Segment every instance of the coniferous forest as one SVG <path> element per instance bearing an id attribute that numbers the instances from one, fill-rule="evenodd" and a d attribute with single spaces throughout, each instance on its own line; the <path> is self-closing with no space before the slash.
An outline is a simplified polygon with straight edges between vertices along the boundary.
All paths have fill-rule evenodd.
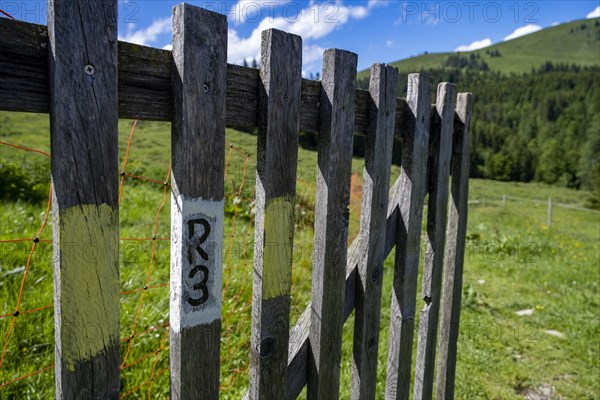
<path id="1" fill-rule="evenodd" d="M 487 65 L 506 57 L 500 46 L 468 53 L 453 53 L 433 67 L 407 71 L 401 65 L 398 96 L 406 97 L 407 84 L 406 73 L 419 72 L 429 75 L 434 82 L 452 82 L 457 84 L 459 92 L 472 92 L 474 96 L 474 110 L 470 129 L 471 151 L 470 177 L 507 181 L 531 182 L 536 181 L 578 189 L 593 190 L 593 198 L 587 205 L 597 208 L 600 195 L 600 21 L 589 21 L 573 27 L 566 35 L 581 34 L 584 29 L 598 62 L 581 65 L 574 56 L 572 64 L 553 59 L 543 60 L 526 72 L 507 72 Z M 368 74 L 359 74 L 357 84 L 360 89 L 368 89 Z M 359 139 L 355 145 L 355 153 L 361 156 L 364 144 Z M 394 163 L 400 162 L 399 146 L 395 146 Z M 431 99 L 435 103 L 435 91 Z"/>

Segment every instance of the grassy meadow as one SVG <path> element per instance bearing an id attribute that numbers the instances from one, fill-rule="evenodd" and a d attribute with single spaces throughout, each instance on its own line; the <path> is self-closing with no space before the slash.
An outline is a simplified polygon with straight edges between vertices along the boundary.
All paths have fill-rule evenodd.
<path id="1" fill-rule="evenodd" d="M 472 180 L 464 277 L 463 306 L 458 351 L 456 399 L 521 399 L 547 392 L 550 399 L 600 399 L 600 213 L 584 211 L 555 206 L 552 227 L 548 227 L 545 200 L 550 196 L 558 203 L 581 207 L 588 193 L 548 185 Z M 170 190 L 165 184 L 170 160 L 170 124 L 139 121 L 130 142 L 120 205 L 121 247 L 121 321 L 122 395 L 126 398 L 167 398 L 169 393 L 168 360 Z M 27 270 L 27 259 L 46 214 L 49 182 L 49 160 L 45 155 L 0 145 L 1 173 L 0 222 L 0 342 L 10 334 L 0 372 L 0 399 L 50 399 L 54 394 L 53 368 L 6 385 L 11 381 L 54 364 L 53 321 L 53 296 L 51 214 L 32 255 Z M 256 136 L 228 129 L 226 155 L 226 213 L 223 267 L 223 327 L 221 343 L 221 399 L 238 399 L 244 394 L 248 381 L 253 249 L 253 200 Z M 316 161 L 317 153 L 302 149 L 299 153 L 292 297 L 292 324 L 300 315 L 310 300 Z M 0 112 L 0 141 L 49 152 L 49 123 L 46 115 Z M 378 397 L 384 393 L 393 261 L 393 251 L 385 265 L 378 389 Z M 359 228 L 361 178 L 364 161 L 358 158 L 353 161 L 350 238 L 354 238 Z M 349 398 L 353 318 L 345 325 L 342 364 L 342 398 Z M 123 120 L 119 123 L 119 156 L 123 167 L 133 121 Z M 17 318 L 13 317 L 25 271 L 27 271 Z M 399 167 L 392 167 L 392 181 L 399 175 Z M 509 196 L 505 209 L 502 195 Z M 6 240 L 27 239 L 18 243 Z"/>
<path id="2" fill-rule="evenodd" d="M 557 63 L 570 64 L 574 63 L 581 66 L 595 66 L 599 65 L 598 46 L 600 39 L 598 35 L 599 18 L 573 21 L 544 29 L 538 32 L 495 44 L 481 49 L 462 53 L 478 55 L 489 65 L 490 71 L 507 74 L 514 73 L 530 73 L 533 68 L 538 68 L 546 61 Z M 433 53 L 420 55 L 390 63 L 401 71 L 406 72 L 420 71 L 425 69 L 445 67 L 446 61 L 453 52 Z M 369 75 L 369 70 L 359 71 L 359 77 Z M 491 53 L 496 51 L 500 52 L 501 57 L 494 57 Z"/>

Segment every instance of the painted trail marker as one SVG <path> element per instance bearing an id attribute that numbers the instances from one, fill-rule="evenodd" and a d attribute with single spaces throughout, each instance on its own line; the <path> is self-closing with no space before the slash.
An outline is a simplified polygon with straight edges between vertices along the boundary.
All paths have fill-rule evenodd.
<path id="1" fill-rule="evenodd" d="M 219 391 L 223 229 L 224 209 L 225 99 L 227 72 L 226 56 L 227 50 L 227 21 L 225 16 L 186 4 L 180 4 L 173 9 L 173 83 L 172 164 L 170 336 L 171 399 L 217 399 Z"/>

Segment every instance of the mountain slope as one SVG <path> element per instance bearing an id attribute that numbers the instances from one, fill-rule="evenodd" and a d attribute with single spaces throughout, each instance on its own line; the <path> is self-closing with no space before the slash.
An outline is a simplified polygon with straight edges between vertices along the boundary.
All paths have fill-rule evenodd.
<path id="1" fill-rule="evenodd" d="M 467 54 L 478 54 L 488 64 L 490 71 L 495 71 L 503 73 L 529 73 L 534 68 L 538 68 L 547 61 L 557 64 L 562 63 L 583 66 L 600 66 L 600 18 L 587 20 L 579 20 L 549 28 L 508 41 L 499 43 L 483 49 L 472 51 Z M 422 55 L 390 63 L 403 72 L 417 72 L 424 69 L 444 68 L 448 58 L 453 52 Z M 359 77 L 368 75 L 369 70 L 359 71 Z M 491 56 L 498 51 L 500 56 Z"/>
<path id="2" fill-rule="evenodd" d="M 467 53 L 445 53 L 425 55 L 393 63 L 405 78 L 407 73 L 420 72 L 431 76 L 435 88 L 438 82 L 454 82 L 462 92 L 472 92 L 475 98 L 470 133 L 471 152 L 470 163 L 470 177 L 528 182 L 536 181 L 576 188 L 594 189 L 597 195 L 589 205 L 597 208 L 600 203 L 600 115 L 597 111 L 600 107 L 600 19 L 579 21 L 547 29 L 484 49 Z M 368 88 L 369 71 L 363 71 L 358 77 L 357 86 L 362 89 Z M 400 78 L 397 96 L 405 96 L 407 89 L 407 79 Z M 363 143 L 355 139 L 355 155 L 361 155 Z M 394 163 L 401 161 L 395 156 Z"/>

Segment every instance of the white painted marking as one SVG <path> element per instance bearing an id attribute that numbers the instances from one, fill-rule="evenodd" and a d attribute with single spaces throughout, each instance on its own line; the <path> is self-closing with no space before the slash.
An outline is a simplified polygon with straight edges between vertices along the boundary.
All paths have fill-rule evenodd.
<path id="1" fill-rule="evenodd" d="M 554 336 L 560 338 L 564 338 L 565 336 L 565 334 L 559 331 L 553 330 L 545 330 L 544 332 L 549 335 Z"/>
<path id="2" fill-rule="evenodd" d="M 534 310 L 533 308 L 531 309 L 526 309 L 520 310 L 515 312 L 516 315 L 521 316 L 528 316 L 533 314 Z"/>
<path id="3" fill-rule="evenodd" d="M 170 285 L 170 324 L 172 329 L 177 332 L 184 328 L 208 324 L 221 317 L 222 267 L 222 249 L 224 229 L 224 202 L 200 199 L 187 199 L 180 195 L 173 193 L 171 211 L 171 262 Z M 209 235 L 204 238 L 206 226 L 210 227 Z M 198 245 L 207 257 L 206 261 L 198 249 Z M 193 229 L 193 233 L 190 238 L 190 229 Z M 208 279 L 204 276 L 207 269 Z"/>

